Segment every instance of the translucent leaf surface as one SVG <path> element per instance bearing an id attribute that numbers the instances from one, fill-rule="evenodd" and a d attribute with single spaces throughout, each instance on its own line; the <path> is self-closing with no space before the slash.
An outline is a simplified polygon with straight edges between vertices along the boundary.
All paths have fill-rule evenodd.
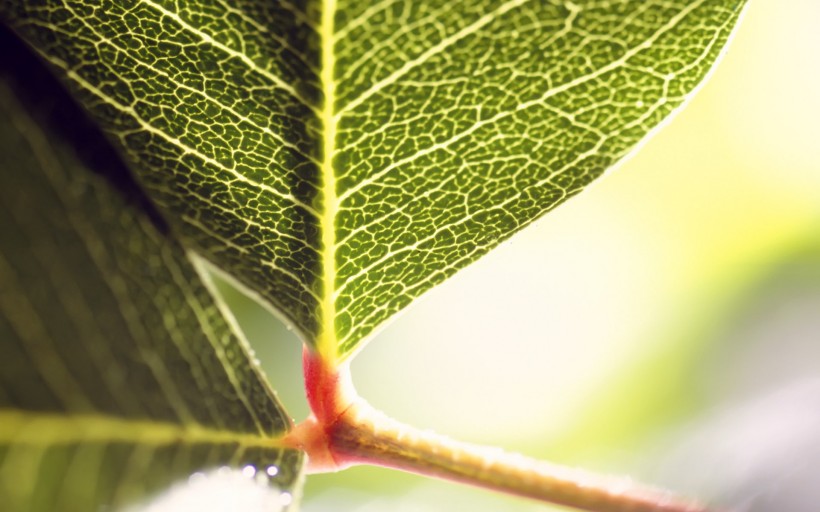
<path id="1" fill-rule="evenodd" d="M 7 512 L 26 511 L 142 510 L 147 500 L 157 500 L 148 510 L 180 510 L 178 498 L 190 486 L 202 502 L 203 492 L 216 489 L 233 475 L 256 489 L 267 511 L 290 503 L 299 477 L 303 454 L 280 448 L 279 440 L 290 422 L 243 343 L 226 322 L 182 248 L 167 236 L 167 228 L 149 212 L 127 170 L 98 144 L 101 134 L 89 131 L 78 108 L 65 109 L 68 99 L 45 86 L 51 77 L 25 72 L 30 79 L 11 86 L 8 71 L 23 71 L 24 65 L 10 57 L 21 47 L 3 33 L 4 60 L 0 76 L 0 382 L 0 508 Z M 32 114 L 31 103 L 62 105 L 48 115 Z M 88 150 L 81 156 L 68 148 L 79 143 Z M 159 494 L 171 486 L 171 497 Z M 222 494 L 238 487 L 235 481 Z"/>
<path id="2" fill-rule="evenodd" d="M 471 1 L 337 0 L 288 2 L 251 1 L 172 2 L 142 0 L 108 3 L 8 0 L 1 9 L 6 20 L 52 64 L 127 153 L 150 192 L 193 246 L 282 311 L 307 339 L 330 357 L 348 357 L 374 329 L 423 293 L 578 191 L 619 160 L 690 95 L 720 54 L 742 9 L 743 0 L 654 1 Z"/>

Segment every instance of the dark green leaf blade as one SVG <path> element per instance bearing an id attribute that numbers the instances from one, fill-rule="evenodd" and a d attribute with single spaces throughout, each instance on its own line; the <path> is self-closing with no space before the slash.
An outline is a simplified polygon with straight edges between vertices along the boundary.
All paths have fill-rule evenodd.
<path id="1" fill-rule="evenodd" d="M 274 305 L 309 340 L 317 333 L 321 271 L 316 206 L 320 135 L 314 107 L 322 95 L 316 82 L 316 36 L 302 2 L 239 1 L 167 2 L 160 0 L 132 0 L 109 2 L 49 0 L 45 2 L 13 1 L 0 3 L 0 16 L 42 55 L 121 148 L 144 185 L 185 241 Z"/>
<path id="2" fill-rule="evenodd" d="M 9 0 L 0 13 L 52 65 L 124 149 L 151 194 L 190 244 L 284 313 L 306 340 L 329 359 L 348 358 L 372 332 L 419 296 L 582 189 L 627 154 L 691 95 L 723 51 L 746 0 L 602 1 L 469 0 L 465 2 L 388 0 L 371 3 L 349 0 L 171 2 L 132 0 L 102 9 L 85 8 L 89 3 L 48 0 L 43 8 L 24 0 Z"/>
<path id="3" fill-rule="evenodd" d="M 6 511 L 102 510 L 135 504 L 194 474 L 207 479 L 211 469 L 253 467 L 257 476 L 249 481 L 271 493 L 270 500 L 289 499 L 297 490 L 303 454 L 281 448 L 280 440 L 291 424 L 243 342 L 226 323 L 183 248 L 170 238 L 158 218 L 145 211 L 140 191 L 114 163 L 78 157 L 69 147 L 64 132 L 77 131 L 88 137 L 76 107 L 46 119 L 31 114 L 30 103 L 55 101 L 42 95 L 21 99 L 5 75 L 0 83 L 0 357 L 0 502 Z M 50 78 L 42 73 L 21 87 L 39 89 Z M 105 151 L 98 134 L 87 141 L 96 157 Z M 12 67 L 4 63 L 3 75 Z M 45 120 L 48 130 L 37 124 Z"/>
<path id="4" fill-rule="evenodd" d="M 336 320 L 341 353 L 351 353 L 368 333 L 420 295 L 580 190 L 622 158 L 655 127 L 688 98 L 714 64 L 733 30 L 744 2 L 740 0 L 656 1 L 581 1 L 473 0 L 454 4 L 446 1 L 380 2 L 370 8 L 355 0 L 339 0 L 340 15 L 336 36 L 336 161 L 338 204 L 336 251 Z"/>

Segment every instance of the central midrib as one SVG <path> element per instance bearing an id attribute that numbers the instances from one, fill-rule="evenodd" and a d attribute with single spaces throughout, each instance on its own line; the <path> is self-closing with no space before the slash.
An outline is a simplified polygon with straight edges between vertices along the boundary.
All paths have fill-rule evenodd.
<path id="1" fill-rule="evenodd" d="M 135 419 L 97 413 L 75 413 L 69 414 L 0 408 L 0 445 L 16 444 L 33 446 L 64 445 L 80 443 L 112 443 L 123 442 L 155 446 L 183 444 L 237 445 L 241 447 L 284 448 L 281 435 L 268 437 L 263 433 L 252 433 L 205 426 L 195 423 L 176 423 L 151 419 Z"/>
<path id="2" fill-rule="evenodd" d="M 321 326 L 316 348 L 325 360 L 331 362 L 335 361 L 337 353 L 335 323 L 336 312 L 334 295 L 336 271 L 335 258 L 335 221 L 338 204 L 336 189 L 336 179 L 332 161 L 335 150 L 336 120 L 334 111 L 335 97 L 334 71 L 335 67 L 334 40 L 334 20 L 336 8 L 336 0 L 323 0 L 322 5 L 320 30 L 321 46 L 321 81 L 324 99 L 321 113 L 323 129 L 322 148 L 322 182 L 323 198 L 321 222 L 322 238 L 322 287 Z"/>

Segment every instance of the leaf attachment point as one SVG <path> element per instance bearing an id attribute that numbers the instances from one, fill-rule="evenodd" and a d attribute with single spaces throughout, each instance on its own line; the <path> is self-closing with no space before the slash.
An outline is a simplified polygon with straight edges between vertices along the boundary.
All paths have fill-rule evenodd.
<path id="1" fill-rule="evenodd" d="M 369 464 L 455 481 L 547 502 L 595 512 L 709 512 L 709 508 L 694 501 L 678 497 L 669 492 L 637 485 L 628 478 L 603 477 L 575 468 L 564 467 L 495 448 L 458 442 L 432 432 L 410 427 L 387 417 L 357 396 L 350 377 L 348 364 L 335 368 L 324 361 L 321 356 L 305 348 L 303 356 L 308 397 L 313 413 L 290 432 L 284 441 L 286 446 L 306 451 L 308 458 L 308 473 L 334 472 L 354 465 Z"/>

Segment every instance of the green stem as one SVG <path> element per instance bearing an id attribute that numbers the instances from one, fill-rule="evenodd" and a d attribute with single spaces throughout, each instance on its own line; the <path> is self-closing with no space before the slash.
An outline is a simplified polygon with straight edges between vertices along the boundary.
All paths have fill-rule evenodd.
<path id="1" fill-rule="evenodd" d="M 548 502 L 596 512 L 707 512 L 707 507 L 675 497 L 668 492 L 640 487 L 625 478 L 611 478 L 594 475 L 578 469 L 564 467 L 498 449 L 458 442 L 428 431 L 421 431 L 406 426 L 386 417 L 361 400 L 346 411 L 328 431 L 331 452 L 335 460 L 343 465 L 358 464 L 372 464 L 455 481 Z"/>
<path id="2" fill-rule="evenodd" d="M 333 368 L 323 362 L 320 357 L 306 351 L 305 358 L 306 383 L 313 414 L 298 426 L 284 439 L 287 445 L 306 451 L 309 457 L 309 472 L 333 472 L 359 463 L 388 467 L 422 475 L 441 478 L 592 512 L 709 512 L 708 508 L 695 502 L 677 497 L 666 491 L 638 486 L 627 478 L 604 477 L 492 448 L 454 441 L 438 434 L 409 427 L 387 417 L 356 395 L 350 381 L 347 367 Z"/>

